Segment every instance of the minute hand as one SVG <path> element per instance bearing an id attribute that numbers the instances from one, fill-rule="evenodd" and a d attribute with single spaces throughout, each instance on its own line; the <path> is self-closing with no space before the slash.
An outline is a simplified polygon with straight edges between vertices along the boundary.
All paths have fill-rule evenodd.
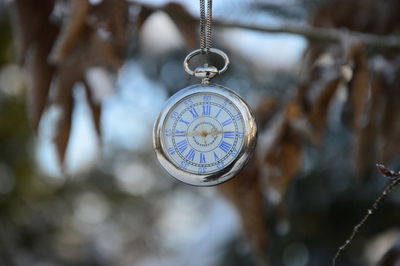
<path id="1" fill-rule="evenodd" d="M 235 133 L 232 131 L 211 131 L 210 135 L 216 135 L 230 132 Z"/>
<path id="2" fill-rule="evenodd" d="M 188 132 L 182 133 L 186 136 L 201 136 L 206 137 L 208 135 L 216 135 L 225 133 L 230 132 L 234 132 L 232 131 L 210 131 L 212 132 L 204 131 L 195 131 L 193 132 Z"/>

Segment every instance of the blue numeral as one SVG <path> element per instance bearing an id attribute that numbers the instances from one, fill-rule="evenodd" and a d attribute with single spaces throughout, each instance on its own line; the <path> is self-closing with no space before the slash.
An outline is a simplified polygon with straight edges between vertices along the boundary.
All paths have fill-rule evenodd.
<path id="1" fill-rule="evenodd" d="M 175 133 L 175 137 L 184 137 L 186 132 L 187 131 L 182 131 L 176 130 Z"/>
<path id="2" fill-rule="evenodd" d="M 224 141 L 218 146 L 226 153 L 228 152 L 232 145 Z"/>
<path id="3" fill-rule="evenodd" d="M 238 133 L 238 137 L 239 139 L 243 139 L 244 137 L 244 133 Z"/>
<path id="4" fill-rule="evenodd" d="M 228 125 L 232 123 L 232 121 L 233 120 L 229 119 L 225 121 L 221 124 L 223 127 Z"/>
<path id="5" fill-rule="evenodd" d="M 205 164 L 206 163 L 205 156 L 203 153 L 200 153 L 200 164 Z"/>
<path id="6" fill-rule="evenodd" d="M 222 110 L 221 108 L 217 113 L 215 117 L 216 119 L 218 117 Z"/>
<path id="7" fill-rule="evenodd" d="M 218 161 L 220 159 L 215 152 L 213 152 L 215 161 Z"/>
<path id="8" fill-rule="evenodd" d="M 238 151 L 235 147 L 234 149 L 233 147 L 231 155 L 234 157 L 236 157 L 238 153 Z"/>
<path id="9" fill-rule="evenodd" d="M 206 102 L 212 101 L 211 100 L 211 96 L 210 95 L 206 95 L 203 97 L 203 101 Z"/>
<path id="10" fill-rule="evenodd" d="M 188 147 L 188 143 L 187 140 L 183 140 L 177 143 L 178 150 L 179 148 L 180 153 L 183 153 L 186 149 Z"/>
<path id="11" fill-rule="evenodd" d="M 224 162 L 221 162 L 217 164 L 217 168 L 220 169 L 224 167 Z"/>
<path id="12" fill-rule="evenodd" d="M 211 106 L 209 105 L 202 105 L 203 112 L 202 115 L 205 116 L 210 116 L 211 110 Z"/>
<path id="13" fill-rule="evenodd" d="M 186 157 L 188 160 L 193 161 L 195 156 L 196 151 L 195 153 L 194 149 L 191 149 L 188 153 Z"/>
<path id="14" fill-rule="evenodd" d="M 169 137 L 170 135 L 171 137 L 172 131 L 171 129 L 167 129 L 165 133 L 165 136 Z"/>
<path id="15" fill-rule="evenodd" d="M 190 109 L 189 111 L 193 116 L 193 118 L 197 118 L 199 116 L 195 108 Z"/>
<path id="16" fill-rule="evenodd" d="M 187 107 L 191 106 L 192 104 L 193 106 L 193 101 L 190 99 L 189 99 L 184 102 Z"/>
<path id="17" fill-rule="evenodd" d="M 183 170 L 184 169 L 187 167 L 188 163 L 186 161 L 182 161 L 180 164 L 180 166 Z"/>
<path id="18" fill-rule="evenodd" d="M 179 121 L 186 124 L 187 125 L 191 124 L 189 122 L 182 119 L 179 120 Z"/>
<path id="19" fill-rule="evenodd" d="M 235 135 L 235 133 L 231 131 L 227 132 L 225 132 L 223 133 L 223 137 L 226 138 L 233 139 Z"/>
<path id="20" fill-rule="evenodd" d="M 241 114 L 237 114 L 232 118 L 235 120 L 241 120 Z"/>
<path id="21" fill-rule="evenodd" d="M 173 147 L 169 147 L 171 148 L 168 148 L 168 153 L 171 155 L 175 154 L 175 151 Z"/>
<path id="22" fill-rule="evenodd" d="M 199 167 L 198 170 L 199 175 L 200 174 L 204 174 L 206 171 L 206 167 Z"/>
<path id="23" fill-rule="evenodd" d="M 179 113 L 178 112 L 175 112 L 171 115 L 171 119 L 176 120 L 178 119 Z"/>

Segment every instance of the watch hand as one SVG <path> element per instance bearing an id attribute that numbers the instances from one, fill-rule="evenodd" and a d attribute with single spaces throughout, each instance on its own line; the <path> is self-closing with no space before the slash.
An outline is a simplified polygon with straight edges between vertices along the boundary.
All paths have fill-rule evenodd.
<path id="1" fill-rule="evenodd" d="M 188 136 L 202 136 L 204 137 L 208 135 L 209 133 L 206 131 L 202 131 L 198 132 L 197 131 L 193 132 L 187 132 L 183 133 L 183 135 Z"/>
<path id="2" fill-rule="evenodd" d="M 200 136 L 201 134 L 201 132 L 185 132 L 184 135 L 187 136 Z"/>
<path id="3" fill-rule="evenodd" d="M 198 136 L 207 137 L 209 135 L 215 136 L 216 135 L 230 132 L 234 133 L 234 131 L 223 131 L 213 130 L 210 132 L 209 132 L 205 130 L 201 130 L 203 131 L 187 132 L 183 133 L 183 135 L 188 136 Z"/>
<path id="4" fill-rule="evenodd" d="M 210 134 L 212 135 L 216 135 L 230 132 L 234 133 L 234 131 L 219 131 L 213 130 L 213 132 L 212 130 Z"/>
<path id="5" fill-rule="evenodd" d="M 204 139 L 203 140 L 205 145 L 207 145 L 207 138 L 208 132 L 204 130 L 204 126 L 205 125 L 201 124 L 201 135 Z"/>

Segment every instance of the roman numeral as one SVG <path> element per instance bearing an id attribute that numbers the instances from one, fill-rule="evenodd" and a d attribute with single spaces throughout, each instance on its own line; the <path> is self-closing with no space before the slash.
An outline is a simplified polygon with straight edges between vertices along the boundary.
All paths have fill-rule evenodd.
<path id="1" fill-rule="evenodd" d="M 189 112 L 192 114 L 193 118 L 197 118 L 199 116 L 195 108 L 191 108 L 193 109 L 189 109 Z"/>
<path id="2" fill-rule="evenodd" d="M 233 139 L 235 135 L 235 133 L 231 131 L 229 132 L 224 132 L 223 135 L 224 138 Z"/>
<path id="3" fill-rule="evenodd" d="M 230 150 L 230 149 L 232 145 L 224 141 L 218 146 L 226 153 Z"/>
<path id="4" fill-rule="evenodd" d="M 203 101 L 205 102 L 209 102 L 211 100 L 211 96 L 210 95 L 207 95 L 203 96 Z"/>
<path id="5" fill-rule="evenodd" d="M 200 164 L 205 164 L 206 163 L 205 156 L 203 153 L 200 153 Z"/>
<path id="6" fill-rule="evenodd" d="M 182 119 L 179 120 L 179 121 L 187 125 L 191 124 L 189 122 Z"/>
<path id="7" fill-rule="evenodd" d="M 199 175 L 200 174 L 204 174 L 206 170 L 206 167 L 199 167 L 198 170 Z"/>
<path id="8" fill-rule="evenodd" d="M 220 159 L 215 152 L 213 152 L 214 156 L 214 160 L 217 161 Z"/>
<path id="9" fill-rule="evenodd" d="M 224 121 L 221 125 L 224 127 L 232 123 L 232 121 L 233 120 L 229 119 L 225 121 Z"/>
<path id="10" fill-rule="evenodd" d="M 203 112 L 202 115 L 205 116 L 210 116 L 211 110 L 211 106 L 209 105 L 202 105 Z"/>
<path id="11" fill-rule="evenodd" d="M 168 148 L 168 153 L 171 155 L 175 154 L 175 151 L 173 147 L 169 147 L 171 148 Z"/>
<path id="12" fill-rule="evenodd" d="M 186 149 L 188 147 L 188 143 L 187 140 L 183 140 L 177 143 L 178 150 L 179 148 L 180 153 L 183 153 Z"/>
<path id="13" fill-rule="evenodd" d="M 232 118 L 235 120 L 241 120 L 241 114 L 237 114 Z"/>
<path id="14" fill-rule="evenodd" d="M 186 168 L 188 165 L 189 164 L 185 161 L 181 161 L 180 166 L 182 169 L 186 169 Z"/>
<path id="15" fill-rule="evenodd" d="M 179 115 L 179 113 L 177 112 L 173 112 L 172 116 L 171 114 L 171 119 L 173 120 L 177 120 L 177 119 Z"/>
<path id="16" fill-rule="evenodd" d="M 175 133 L 175 137 L 184 137 L 186 132 L 187 131 L 182 131 L 176 130 Z"/>
<path id="17" fill-rule="evenodd" d="M 186 157 L 188 160 L 193 161 L 196 153 L 194 149 L 191 149 L 188 153 Z"/>
<path id="18" fill-rule="evenodd" d="M 217 118 L 220 114 L 222 110 L 223 109 L 219 109 L 219 110 L 216 115 L 215 118 Z"/>
<path id="19" fill-rule="evenodd" d="M 231 154 L 233 157 L 236 157 L 238 153 L 238 150 L 235 148 L 233 148 Z"/>

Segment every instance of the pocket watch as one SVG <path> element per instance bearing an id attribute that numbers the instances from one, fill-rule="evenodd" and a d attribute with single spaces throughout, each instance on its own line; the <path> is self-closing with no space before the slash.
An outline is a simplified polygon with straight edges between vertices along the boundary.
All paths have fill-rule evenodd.
<path id="1" fill-rule="evenodd" d="M 191 58 L 202 53 L 201 49 L 195 50 L 187 56 L 184 62 L 184 68 L 190 74 L 203 79 L 202 83 L 190 86 L 179 91 L 170 98 L 156 120 L 153 131 L 153 142 L 157 157 L 161 164 L 171 176 L 187 184 L 198 186 L 213 186 L 224 182 L 235 176 L 245 166 L 253 152 L 256 143 L 257 129 L 255 118 L 250 108 L 240 96 L 224 86 L 213 84 L 209 82 L 214 76 L 223 73 L 227 69 L 229 62 L 227 55 L 220 50 L 211 47 L 209 52 L 222 56 L 225 61 L 224 67 L 220 70 L 210 66 L 199 67 L 194 71 L 189 68 L 189 62 Z"/>
<path id="2" fill-rule="evenodd" d="M 212 0 L 207 0 L 207 10 L 204 0 L 200 0 L 200 49 L 195 50 L 188 54 L 183 63 L 185 71 L 190 75 L 202 79 L 201 84 L 192 85 L 179 91 L 169 99 L 155 122 L 153 130 L 153 144 L 158 160 L 170 175 L 187 184 L 198 186 L 211 186 L 220 184 L 234 177 L 245 166 L 252 154 L 256 145 L 257 129 L 255 118 L 250 108 L 240 96 L 231 90 L 223 86 L 210 83 L 211 79 L 227 70 L 229 65 L 229 58 L 223 51 L 211 47 Z M 221 56 L 224 61 L 224 66 L 219 70 L 213 66 L 205 65 L 192 70 L 189 65 L 191 58 L 204 54 L 211 54 Z"/>

